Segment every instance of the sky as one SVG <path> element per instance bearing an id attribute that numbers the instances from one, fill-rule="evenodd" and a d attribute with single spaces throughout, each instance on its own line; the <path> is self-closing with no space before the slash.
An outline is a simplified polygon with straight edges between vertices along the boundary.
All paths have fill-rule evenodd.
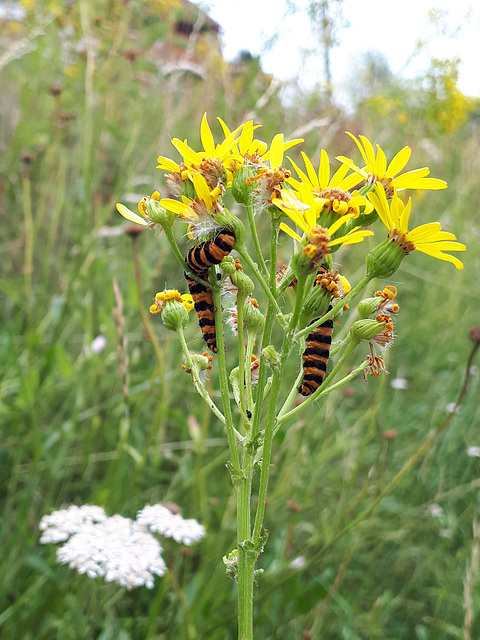
<path id="1" fill-rule="evenodd" d="M 352 71 L 361 65 L 362 55 L 369 51 L 381 53 L 386 57 L 392 72 L 407 77 L 417 77 L 428 69 L 431 58 L 451 59 L 458 56 L 461 60 L 458 88 L 466 95 L 480 97 L 480 2 L 475 0 L 356 0 L 343 0 L 342 12 L 347 25 L 337 33 L 338 46 L 334 47 L 331 54 L 332 73 L 337 99 L 345 91 Z M 324 79 L 321 54 L 304 55 L 306 51 L 315 52 L 316 42 L 311 30 L 306 10 L 309 0 L 295 0 L 295 4 L 303 10 L 293 14 L 287 10 L 288 0 L 212 0 L 204 2 L 197 1 L 222 28 L 223 53 L 227 60 L 232 60 L 242 49 L 262 57 L 262 69 L 282 80 L 296 78 L 302 88 L 309 88 Z M 437 18 L 435 23 L 428 19 L 430 10 L 435 10 Z M 417 44 L 419 40 L 428 43 L 418 53 Z"/>

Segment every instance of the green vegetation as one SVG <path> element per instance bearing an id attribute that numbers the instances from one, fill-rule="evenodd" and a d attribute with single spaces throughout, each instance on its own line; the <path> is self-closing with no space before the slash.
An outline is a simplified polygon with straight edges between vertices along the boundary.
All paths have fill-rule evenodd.
<path id="1" fill-rule="evenodd" d="M 225 434 L 199 398 L 182 368 L 181 346 L 156 318 L 145 314 L 156 291 L 181 283 L 181 269 L 167 250 L 166 238 L 147 233 L 132 238 L 114 207 L 114 202 L 134 202 L 165 184 L 154 165 L 158 154 L 175 156 L 170 137 L 186 138 L 195 147 L 201 115 L 207 110 L 212 128 L 217 114 L 233 127 L 253 111 L 267 142 L 280 130 L 290 139 L 308 123 L 321 118 L 325 125 L 309 138 L 309 156 L 318 158 L 320 148 L 349 155 L 353 146 L 343 131 L 360 132 L 379 142 L 389 157 L 405 144 L 412 146 L 414 167 L 429 166 L 433 176 L 447 180 L 450 188 L 432 194 L 414 209 L 415 225 L 437 219 L 467 245 L 463 271 L 413 252 L 394 276 L 401 308 L 395 327 L 397 339 L 386 357 L 389 375 L 364 383 L 361 378 L 305 411 L 297 422 L 283 426 L 275 446 L 266 524 L 271 537 L 258 565 L 265 570 L 256 597 L 257 638 L 368 639 L 442 640 L 480 637 L 477 519 L 480 459 L 466 456 L 467 446 L 480 446 L 477 368 L 459 414 L 370 516 L 336 540 L 338 534 L 363 512 L 441 424 L 460 390 L 469 351 L 468 328 L 479 324 L 480 225 L 475 204 L 479 195 L 480 149 L 479 106 L 457 92 L 455 65 L 433 62 L 427 92 L 418 83 L 394 81 L 362 91 L 353 116 L 306 95 L 299 104 L 283 106 L 277 91 L 258 104 L 271 80 L 259 71 L 258 60 L 245 58 L 236 70 L 227 69 L 206 34 L 196 44 L 205 64 L 205 77 L 181 71 L 164 74 L 148 51 L 158 37 L 176 44 L 175 15 L 166 2 L 139 2 L 73 3 L 66 13 L 51 3 L 29 10 L 23 23 L 0 23 L 3 61 L 0 102 L 0 209 L 2 213 L 0 363 L 1 478 L 0 567 L 0 637 L 10 640 L 151 639 L 224 640 L 236 637 L 236 593 L 220 558 L 234 547 L 236 523 Z M 205 526 L 209 535 L 195 547 L 185 549 L 163 542 L 169 571 L 153 588 L 131 591 L 77 574 L 56 563 L 54 545 L 39 546 L 38 524 L 42 516 L 69 504 L 99 504 L 109 513 L 134 517 L 138 509 L 157 502 L 174 502 Z M 192 349 L 204 348 L 194 319 L 185 331 Z M 105 336 L 108 345 L 100 355 L 90 348 L 97 335 Z M 407 379 L 408 390 L 391 388 L 393 378 Z M 123 300 L 122 312 L 114 292 L 115 280 Z"/>

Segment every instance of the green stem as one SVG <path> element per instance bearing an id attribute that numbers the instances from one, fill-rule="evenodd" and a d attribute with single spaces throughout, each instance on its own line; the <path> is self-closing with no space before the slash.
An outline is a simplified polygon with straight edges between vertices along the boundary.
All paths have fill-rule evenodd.
<path id="1" fill-rule="evenodd" d="M 34 231 L 32 211 L 31 192 L 31 186 L 30 177 L 26 168 L 23 174 L 23 201 L 24 223 L 25 242 L 24 255 L 24 282 L 26 302 L 26 309 L 30 326 L 32 316 L 31 311 L 33 308 L 33 303 L 31 299 L 32 293 L 33 254 L 34 252 Z"/>
<path id="2" fill-rule="evenodd" d="M 179 338 L 186 361 L 186 368 L 191 372 L 195 389 L 217 418 L 224 424 L 226 424 L 225 417 L 217 407 L 213 401 L 199 378 L 197 366 L 193 364 L 184 335 L 183 329 L 180 325 L 178 329 Z"/>
<path id="3" fill-rule="evenodd" d="M 253 395 L 252 391 L 251 370 L 252 357 L 253 353 L 253 349 L 255 345 L 256 333 L 252 333 L 247 331 L 247 346 L 245 354 L 245 371 L 246 373 L 245 380 L 246 400 L 247 408 L 251 413 L 253 410 Z"/>
<path id="4" fill-rule="evenodd" d="M 271 455 L 273 436 L 276 419 L 276 406 L 280 389 L 282 375 L 285 363 L 292 344 L 292 334 L 297 324 L 303 306 L 306 280 L 305 277 L 298 279 L 295 308 L 291 318 L 289 326 L 284 336 L 281 352 L 281 362 L 279 367 L 274 371 L 270 393 L 264 436 L 260 481 L 259 488 L 258 503 L 252 539 L 253 545 L 258 545 L 261 541 L 267 494 Z"/>
<path id="5" fill-rule="evenodd" d="M 239 292 L 237 298 L 237 328 L 239 363 L 238 374 L 239 372 L 239 393 L 240 409 L 245 428 L 248 430 L 249 423 L 246 412 L 245 393 L 245 356 L 244 333 L 244 311 L 247 294 Z"/>
<path id="6" fill-rule="evenodd" d="M 275 295 L 271 290 L 268 284 L 260 272 L 256 264 L 249 255 L 245 245 L 240 244 L 236 244 L 235 249 L 240 255 L 245 264 L 252 270 L 258 282 L 264 291 L 268 298 L 270 303 L 272 304 L 276 312 L 280 314 L 280 309 L 276 300 Z"/>
<path id="7" fill-rule="evenodd" d="M 339 388 L 355 377 L 360 373 L 368 366 L 368 362 L 365 361 L 346 376 L 336 383 L 326 388 L 321 387 L 321 392 L 316 395 L 315 399 L 328 394 L 333 391 Z M 275 430 L 275 434 L 277 432 L 280 424 L 300 411 L 310 404 L 309 400 L 313 396 L 310 396 L 307 400 L 290 411 L 285 411 L 288 407 L 286 402 L 277 419 L 278 424 Z"/>
<path id="8" fill-rule="evenodd" d="M 247 208 L 247 213 L 250 231 L 253 242 L 263 274 L 266 276 L 268 272 L 267 268 L 262 252 L 254 219 L 254 209 L 252 205 L 248 203 Z"/>
<path id="9" fill-rule="evenodd" d="M 252 477 L 252 464 L 251 447 L 247 447 L 244 463 L 244 472 L 237 485 L 237 539 L 238 571 L 237 575 L 238 585 L 238 640 L 253 640 L 253 584 L 254 568 L 256 556 L 248 546 L 250 542 L 251 528 L 251 519 L 250 504 Z"/>
<path id="10" fill-rule="evenodd" d="M 336 315 L 345 305 L 349 301 L 359 293 L 372 279 L 372 277 L 365 275 L 356 286 L 352 288 L 348 294 L 343 298 L 339 300 L 336 304 L 332 306 L 332 309 L 328 311 L 320 318 L 295 334 L 294 340 L 297 340 L 310 332 L 322 324 L 329 318 Z"/>
<path id="11" fill-rule="evenodd" d="M 206 281 L 202 279 L 196 274 L 189 270 L 184 257 L 181 253 L 171 227 L 166 226 L 163 228 L 166 237 L 171 247 L 173 252 L 183 271 L 186 271 L 192 279 L 206 287 L 210 289 L 210 284 Z"/>
<path id="12" fill-rule="evenodd" d="M 233 473 L 239 475 L 241 470 L 239 456 L 236 443 L 236 431 L 234 427 L 229 395 L 228 378 L 226 364 L 225 349 L 223 327 L 221 312 L 221 287 L 217 281 L 215 266 L 209 269 L 215 312 L 215 324 L 217 348 L 218 376 L 224 416 Z"/>

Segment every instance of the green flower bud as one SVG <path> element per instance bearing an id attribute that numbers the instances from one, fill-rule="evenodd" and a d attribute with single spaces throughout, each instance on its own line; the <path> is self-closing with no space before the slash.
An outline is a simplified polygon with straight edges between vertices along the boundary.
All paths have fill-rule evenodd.
<path id="1" fill-rule="evenodd" d="M 280 209 L 274 205 L 270 204 L 266 206 L 266 211 L 272 220 L 276 220 L 280 221 L 287 217 L 286 216 L 284 212 Z"/>
<path id="2" fill-rule="evenodd" d="M 192 366 L 196 368 L 197 371 L 202 371 L 211 370 L 212 368 L 213 357 L 206 352 L 203 354 L 193 353 L 190 355 L 192 364 Z"/>
<path id="3" fill-rule="evenodd" d="M 227 556 L 223 556 L 222 559 L 225 565 L 226 569 L 226 574 L 230 577 L 236 581 L 237 580 L 238 566 L 238 553 L 237 549 L 233 549 Z"/>
<path id="4" fill-rule="evenodd" d="M 189 179 L 185 179 L 187 180 L 182 180 L 183 187 L 183 191 L 182 195 L 188 198 L 188 199 L 193 200 L 197 197 L 197 193 L 195 189 L 194 183 Z"/>
<path id="5" fill-rule="evenodd" d="M 247 180 L 257 175 L 255 168 L 244 166 L 236 172 L 233 179 L 231 187 L 231 192 L 236 202 L 247 205 L 247 207 L 250 203 L 254 188 L 255 188 L 254 183 L 247 187 Z"/>
<path id="6" fill-rule="evenodd" d="M 180 327 L 184 328 L 187 324 L 188 320 L 188 312 L 184 306 L 177 300 L 169 300 L 164 303 L 161 315 L 164 324 L 166 328 L 173 331 L 177 331 Z"/>
<path id="7" fill-rule="evenodd" d="M 265 320 L 264 316 L 258 307 L 258 302 L 253 298 L 248 298 L 245 300 L 244 313 L 244 318 L 248 334 L 257 335 L 262 332 L 265 324 Z"/>
<path id="8" fill-rule="evenodd" d="M 303 253 L 303 249 L 306 244 L 304 243 L 299 243 L 296 251 L 293 255 L 291 261 L 291 267 L 293 271 L 297 278 L 301 278 L 309 274 L 313 270 L 317 268 L 316 265 L 312 265 L 312 259 L 307 254 Z"/>
<path id="9" fill-rule="evenodd" d="M 161 225 L 163 228 L 172 226 L 175 217 L 174 213 L 169 211 L 162 207 L 158 201 L 152 198 L 148 198 L 145 203 L 145 207 L 146 213 L 150 221 Z"/>
<path id="10" fill-rule="evenodd" d="M 315 318 L 319 318 L 326 313 L 332 297 L 331 292 L 326 290 L 323 286 L 313 286 L 304 303 L 302 311 L 299 320 L 298 327 L 301 328 L 305 327 Z"/>
<path id="11" fill-rule="evenodd" d="M 389 277 L 396 272 L 405 256 L 406 255 L 403 249 L 389 238 L 387 238 L 374 248 L 366 257 L 366 273 L 369 278 L 385 278 Z"/>
<path id="12" fill-rule="evenodd" d="M 254 283 L 245 273 L 241 268 L 237 268 L 238 262 L 230 255 L 224 258 L 220 264 L 222 271 L 231 278 L 232 283 L 242 294 L 247 295 L 251 293 L 254 289 Z"/>
<path id="13" fill-rule="evenodd" d="M 363 319 L 355 322 L 352 327 L 350 331 L 352 337 L 358 342 L 363 339 L 364 340 L 371 340 L 386 327 L 386 322 L 379 322 L 373 319 Z"/>
<path id="14" fill-rule="evenodd" d="M 365 319 L 369 317 L 373 313 L 377 310 L 381 301 L 378 297 L 370 297 L 372 298 L 367 298 L 361 301 L 358 305 L 358 311 L 360 319 Z"/>
<path id="15" fill-rule="evenodd" d="M 274 369 L 279 367 L 281 363 L 281 357 L 279 353 L 274 349 L 273 345 L 269 345 L 262 351 L 262 357 L 264 357 L 266 361 L 270 366 L 270 367 Z"/>
<path id="16" fill-rule="evenodd" d="M 245 228 L 243 224 L 238 217 L 232 214 L 225 208 L 222 213 L 218 212 L 213 214 L 213 219 L 221 228 L 228 227 L 233 231 L 235 235 L 236 241 L 239 245 L 243 244 L 245 240 Z"/>

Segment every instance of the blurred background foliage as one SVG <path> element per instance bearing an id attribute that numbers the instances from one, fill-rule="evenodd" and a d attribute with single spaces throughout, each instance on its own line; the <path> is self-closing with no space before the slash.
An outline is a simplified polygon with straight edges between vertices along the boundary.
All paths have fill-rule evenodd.
<path id="1" fill-rule="evenodd" d="M 0 390 L 1 450 L 0 635 L 7 639 L 159 638 L 224 640 L 235 637 L 235 587 L 225 575 L 221 557 L 235 546 L 235 514 L 224 433 L 200 401 L 181 366 L 180 349 L 173 335 L 145 313 L 156 290 L 184 285 L 163 237 L 129 235 L 113 204 L 119 200 L 131 206 L 158 187 L 165 194 L 164 177 L 154 168 L 159 153 L 177 159 L 170 138 L 187 138 L 192 148 L 199 145 L 199 123 L 205 111 L 218 137 L 217 115 L 233 127 L 251 117 L 263 125 L 259 135 L 269 143 L 276 132 L 305 137 L 304 150 L 318 163 L 320 147 L 334 155 L 355 153 L 345 129 L 379 142 L 389 158 L 406 143 L 413 148 L 412 167 L 429 166 L 433 176 L 448 180 L 449 190 L 418 195 L 414 200 L 415 224 L 437 219 L 468 246 L 462 273 L 414 252 L 395 275 L 401 307 L 394 346 L 387 355 L 388 376 L 365 383 L 359 379 L 303 414 L 278 434 L 266 521 L 271 536 L 259 564 L 264 570 L 256 597 L 256 632 L 259 638 L 430 639 L 480 637 L 477 518 L 480 459 L 467 456 L 467 447 L 480 445 L 477 364 L 461 412 L 408 474 L 361 525 L 339 535 L 371 502 L 442 422 L 460 389 L 469 351 L 468 328 L 479 323 L 478 178 L 480 171 L 479 102 L 462 95 L 457 88 L 457 60 L 433 60 L 427 76 L 407 81 L 392 75 L 385 60 L 372 54 L 352 80 L 348 108 L 334 105 L 324 85 L 302 93 L 262 72 L 260 60 L 245 52 L 232 64 L 222 59 L 217 25 L 193 4 L 170 0 L 72 2 L 26 0 L 20 5 L 5 2 L 0 25 L 0 165 L 1 263 Z M 69 504 L 100 504 L 111 514 L 133 516 L 144 504 L 169 501 L 179 504 L 185 516 L 199 518 L 209 536 L 196 548 L 183 551 L 165 544 L 169 572 L 151 592 L 143 588 L 132 592 L 78 575 L 55 563 L 55 548 L 38 546 L 40 516 Z M 343 254 L 342 269 L 354 283 L 360 277 L 365 246 Z M 204 349 L 194 320 L 187 329 L 192 350 Z M 102 353 L 91 344 L 98 335 L 107 339 Z M 409 389 L 394 389 L 390 380 L 405 379 Z M 341 325 L 335 332 L 341 338 L 349 327 Z M 281 244 L 287 260 L 289 243 Z M 266 232 L 269 221 L 258 219 Z"/>

